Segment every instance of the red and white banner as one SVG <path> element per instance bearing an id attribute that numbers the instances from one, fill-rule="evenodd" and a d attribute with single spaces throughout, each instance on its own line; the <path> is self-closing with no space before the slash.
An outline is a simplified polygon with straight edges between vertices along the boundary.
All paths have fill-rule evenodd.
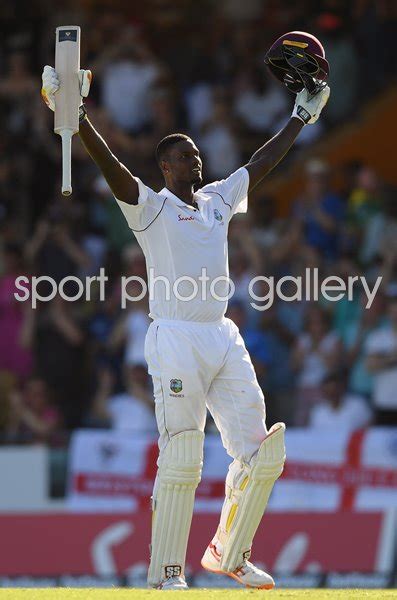
<path id="1" fill-rule="evenodd" d="M 0 515 L 0 535 L 3 550 L 0 554 L 0 575 L 15 576 L 22 575 L 41 576 L 90 574 L 104 576 L 131 574 L 138 569 L 144 573 L 147 567 L 151 517 L 148 510 L 133 514 L 101 515 L 90 514 Z M 304 513 L 275 514 L 265 515 L 256 536 L 253 548 L 253 561 L 275 573 L 320 573 L 336 571 L 341 572 L 387 572 L 392 568 L 395 537 L 395 513 L 356 513 L 344 512 L 332 514 Z M 217 516 L 213 514 L 196 514 L 193 519 L 187 557 L 188 572 L 200 573 L 200 559 L 218 524 Z"/>
<path id="2" fill-rule="evenodd" d="M 276 484 L 269 505 L 270 511 L 329 511 L 353 509 L 366 510 L 381 510 L 397 507 L 397 428 L 375 428 L 351 433 L 336 431 L 312 431 L 297 428 L 286 432 L 287 459 L 283 476 Z M 72 510 L 98 510 L 111 511 L 136 510 L 147 507 L 156 471 L 157 447 L 156 440 L 108 431 L 80 430 L 73 435 L 70 451 L 68 502 Z M 230 460 L 222 446 L 218 436 L 207 436 L 205 445 L 203 477 L 196 494 L 196 512 L 219 512 L 223 499 L 225 477 Z"/>

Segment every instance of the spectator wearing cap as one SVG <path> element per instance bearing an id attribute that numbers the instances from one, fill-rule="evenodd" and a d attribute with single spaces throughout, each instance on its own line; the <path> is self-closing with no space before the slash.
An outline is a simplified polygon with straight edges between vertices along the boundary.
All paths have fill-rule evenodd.
<path id="1" fill-rule="evenodd" d="M 374 387 L 373 392 L 373 403 L 375 410 L 375 416 L 376 424 L 383 425 L 397 426 L 397 295 L 391 295 L 388 300 L 387 312 L 388 318 L 388 322 L 382 327 L 373 332 L 368 338 L 366 344 L 367 368 L 373 376 Z"/>
<path id="2" fill-rule="evenodd" d="M 303 237 L 307 244 L 315 248 L 328 260 L 333 260 L 337 258 L 339 253 L 340 229 L 345 213 L 345 208 L 341 198 L 332 192 L 329 185 L 329 168 L 326 163 L 318 159 L 313 159 L 308 162 L 305 169 L 306 179 L 303 194 L 294 202 L 293 214 Z"/>
<path id="3" fill-rule="evenodd" d="M 328 428 L 329 429 L 353 431 L 365 427 L 369 425 L 372 417 L 370 408 L 364 398 L 358 395 L 351 394 L 346 391 L 346 378 L 343 372 L 337 370 L 329 372 L 324 378 L 321 387 L 321 397 L 319 403 L 314 406 L 311 410 L 309 418 L 309 426 L 313 428 L 320 429 Z"/>

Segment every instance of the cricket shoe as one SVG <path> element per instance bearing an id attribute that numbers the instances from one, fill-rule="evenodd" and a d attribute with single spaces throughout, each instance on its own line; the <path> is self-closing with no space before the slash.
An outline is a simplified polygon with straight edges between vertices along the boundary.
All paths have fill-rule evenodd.
<path id="1" fill-rule="evenodd" d="M 161 582 L 155 589 L 162 590 L 171 590 L 176 591 L 181 590 L 187 590 L 188 586 L 183 576 L 175 576 L 173 577 L 169 577 Z"/>
<path id="2" fill-rule="evenodd" d="M 264 589 L 272 589 L 275 585 L 273 578 L 265 572 L 259 569 L 247 560 L 244 560 L 240 566 L 232 572 L 222 571 L 220 567 L 221 554 L 217 550 L 216 545 L 211 542 L 207 548 L 202 558 L 201 563 L 202 567 L 208 571 L 218 574 L 226 575 L 234 579 L 243 585 L 249 588 Z"/>

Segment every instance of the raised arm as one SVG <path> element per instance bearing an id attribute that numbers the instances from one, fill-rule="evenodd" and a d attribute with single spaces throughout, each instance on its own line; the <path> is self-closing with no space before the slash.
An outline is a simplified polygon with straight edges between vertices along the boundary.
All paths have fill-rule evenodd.
<path id="1" fill-rule="evenodd" d="M 117 199 L 130 204 L 137 204 L 139 195 L 138 185 L 136 180 L 130 172 L 114 155 L 104 140 L 96 130 L 88 118 L 85 110 L 83 106 L 80 107 L 80 115 L 79 136 L 85 148 L 102 173 L 114 195 Z M 42 92 L 42 97 L 52 111 L 55 107 L 55 101 L 54 97 L 59 88 L 59 80 L 55 71 L 52 67 L 46 66 L 43 71 L 42 78 L 43 83 Z M 91 79 L 91 72 L 86 70 L 81 70 L 79 74 L 82 98 L 88 96 Z"/>
<path id="2" fill-rule="evenodd" d="M 303 127 L 307 124 L 311 124 L 316 122 L 329 97 L 330 90 L 327 85 L 324 89 L 319 92 L 313 97 L 309 97 L 308 93 L 305 88 L 297 95 L 295 105 L 291 118 L 283 129 L 254 153 L 249 162 L 245 166 L 249 173 L 250 179 L 249 192 L 276 166 L 289 150 Z"/>
<path id="3" fill-rule="evenodd" d="M 129 204 L 137 204 L 139 194 L 137 182 L 131 173 L 117 158 L 111 151 L 104 139 L 100 135 L 86 116 L 80 123 L 79 130 L 79 136 L 85 148 L 102 173 L 114 195 L 116 198 Z"/>
<path id="4" fill-rule="evenodd" d="M 285 127 L 255 152 L 246 166 L 250 177 L 249 192 L 276 166 L 289 150 L 305 124 L 299 118 L 291 117 Z"/>

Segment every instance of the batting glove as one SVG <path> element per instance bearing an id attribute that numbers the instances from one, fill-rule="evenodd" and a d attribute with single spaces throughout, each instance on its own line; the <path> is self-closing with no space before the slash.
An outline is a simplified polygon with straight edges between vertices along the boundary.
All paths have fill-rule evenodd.
<path id="1" fill-rule="evenodd" d="M 300 119 L 305 125 L 315 123 L 318 119 L 322 110 L 327 102 L 330 94 L 330 90 L 329 86 L 326 86 L 315 95 L 311 96 L 305 88 L 297 94 L 292 116 Z"/>
<path id="2" fill-rule="evenodd" d="M 42 85 L 41 94 L 44 101 L 51 110 L 55 111 L 55 93 L 59 90 L 60 84 L 59 78 L 54 68 L 47 65 L 44 68 L 42 75 Z M 91 71 L 81 69 L 78 74 L 80 86 L 80 94 L 82 99 L 88 96 L 92 77 Z"/>

